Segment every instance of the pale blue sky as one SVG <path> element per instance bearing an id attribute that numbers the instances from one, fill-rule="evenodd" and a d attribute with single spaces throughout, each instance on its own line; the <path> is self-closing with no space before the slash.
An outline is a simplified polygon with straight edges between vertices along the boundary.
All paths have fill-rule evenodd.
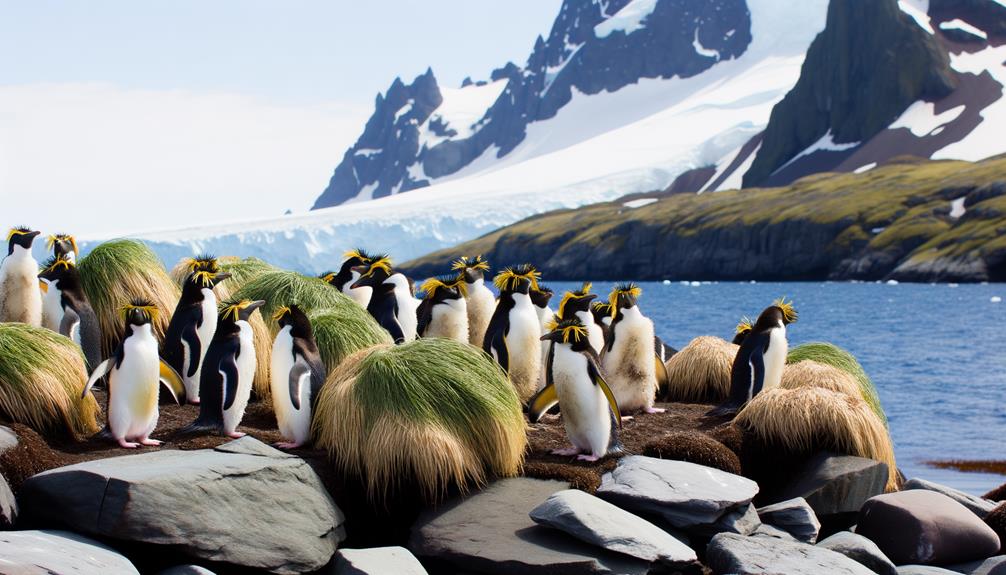
<path id="1" fill-rule="evenodd" d="M 376 97 L 399 75 L 408 82 L 431 66 L 443 86 L 457 87 L 466 75 L 479 80 L 508 61 L 524 64 L 537 36 L 547 34 L 562 0 L 273 0 L 0 0 L 0 193 L 7 225 L 26 224 L 46 231 L 67 230 L 87 238 L 143 230 L 183 227 L 227 220 L 277 216 L 287 210 L 305 211 L 323 190 L 344 152 L 360 134 Z"/>

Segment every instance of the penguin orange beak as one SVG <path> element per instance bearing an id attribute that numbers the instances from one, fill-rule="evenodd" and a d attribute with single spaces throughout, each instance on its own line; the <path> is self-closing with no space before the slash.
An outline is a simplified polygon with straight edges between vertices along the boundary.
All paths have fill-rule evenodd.
<path id="1" fill-rule="evenodd" d="M 43 294 L 47 294 L 49 286 L 49 282 L 43 278 L 39 278 L 39 285 L 40 289 Z"/>

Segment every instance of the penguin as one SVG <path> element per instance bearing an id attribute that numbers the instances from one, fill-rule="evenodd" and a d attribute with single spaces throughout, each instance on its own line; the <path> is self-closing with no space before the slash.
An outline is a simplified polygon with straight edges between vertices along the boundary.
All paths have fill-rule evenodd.
<path id="1" fill-rule="evenodd" d="M 595 324 L 602 327 L 605 333 L 610 326 L 612 319 L 612 310 L 611 306 L 608 302 L 600 301 L 596 301 L 591 304 L 591 312 L 593 316 Z"/>
<path id="2" fill-rule="evenodd" d="M 536 286 L 532 286 L 530 294 L 531 299 L 538 317 L 542 335 L 549 333 L 550 327 L 554 322 L 555 314 L 547 305 L 554 293 L 552 289 L 540 283 Z M 542 374 L 539 380 L 538 389 L 545 385 L 546 377 L 545 369 L 552 344 L 550 340 L 541 340 L 541 358 Z"/>
<path id="3" fill-rule="evenodd" d="M 421 290 L 425 292 L 425 296 L 418 309 L 418 329 L 420 337 L 438 337 L 450 339 L 464 343 L 468 343 L 469 329 L 466 301 L 464 295 L 466 284 L 462 278 L 454 276 L 431 278 L 422 284 Z"/>
<path id="4" fill-rule="evenodd" d="M 553 450 L 553 454 L 566 456 L 577 455 L 577 459 L 593 462 L 607 455 L 621 450 L 618 433 L 621 423 L 620 410 L 615 397 L 604 378 L 598 357 L 590 345 L 586 327 L 576 316 L 551 325 L 551 331 L 540 338 L 554 344 L 547 371 L 547 385 L 529 402 L 529 417 L 531 422 L 538 422 L 542 415 L 557 403 L 562 411 L 562 420 L 572 448 Z"/>
<path id="5" fill-rule="evenodd" d="M 791 302 L 787 302 L 782 297 L 762 312 L 748 334 L 744 337 L 733 363 L 731 371 L 731 387 L 729 397 L 726 402 L 708 412 L 707 415 L 732 417 L 738 413 L 744 405 L 762 391 L 780 386 L 788 352 L 788 345 L 785 326 L 798 320 L 798 315 Z"/>
<path id="6" fill-rule="evenodd" d="M 59 233 L 48 236 L 47 241 L 47 249 L 52 251 L 52 255 L 55 257 L 65 256 L 72 263 L 76 266 L 76 259 L 79 254 L 79 249 L 73 235 L 62 233 Z"/>
<path id="7" fill-rule="evenodd" d="M 266 303 L 262 301 L 242 300 L 225 304 L 218 317 L 216 330 L 201 366 L 200 383 L 200 412 L 195 422 L 186 428 L 186 432 L 211 430 L 233 438 L 243 437 L 245 433 L 235 431 L 243 416 L 249 400 L 256 368 L 256 358 L 252 328 L 247 321 L 252 313 Z"/>
<path id="8" fill-rule="evenodd" d="M 200 388 L 200 369 L 216 330 L 218 317 L 217 300 L 213 288 L 232 274 L 220 272 L 215 259 L 209 256 L 188 260 L 189 273 L 183 283 L 181 295 L 165 333 L 163 348 L 164 359 L 183 377 L 188 403 L 199 404 L 201 399 Z"/>
<path id="9" fill-rule="evenodd" d="M 666 362 L 678 351 L 672 347 L 665 344 L 659 336 L 654 336 L 655 369 L 659 390 L 665 390 L 669 384 L 669 379 L 666 367 Z M 602 327 L 605 337 L 606 343 L 609 336 L 609 330 L 612 322 L 613 310 L 611 304 L 607 302 L 594 301 L 591 307 L 591 310 L 596 324 Z"/>
<path id="10" fill-rule="evenodd" d="M 81 348 L 85 357 L 89 374 L 97 367 L 101 360 L 101 334 L 98 319 L 81 285 L 78 271 L 72 260 L 65 253 L 45 261 L 38 276 L 43 292 L 43 300 L 44 316 L 47 320 L 45 327 L 69 338 Z"/>
<path id="11" fill-rule="evenodd" d="M 359 277 L 349 288 L 353 289 L 363 287 L 370 288 L 371 293 L 368 304 L 366 309 L 385 330 L 389 333 L 396 344 L 404 343 L 406 338 L 400 317 L 400 310 L 398 300 L 395 293 L 395 285 L 386 281 L 390 277 L 391 268 L 382 257 L 373 261 L 371 265 L 354 268 Z"/>
<path id="12" fill-rule="evenodd" d="M 360 278 L 360 273 L 353 269 L 370 264 L 373 258 L 360 248 L 345 253 L 343 262 L 338 272 L 328 272 L 320 276 L 325 281 L 352 299 L 362 307 L 366 308 L 369 302 L 371 294 L 371 288 L 364 286 L 352 288 L 353 283 Z"/>
<path id="13" fill-rule="evenodd" d="M 653 407 L 658 385 L 654 347 L 655 336 L 653 322 L 642 314 L 636 302 L 642 291 L 636 284 L 617 284 L 610 295 L 609 302 L 613 311 L 611 324 L 601 361 L 610 385 L 623 414 L 642 410 L 646 413 L 663 413 L 664 409 Z"/>
<path id="14" fill-rule="evenodd" d="M 459 277 L 465 282 L 466 288 L 464 293 L 468 317 L 469 331 L 469 336 L 468 340 L 471 345 L 481 348 L 483 343 L 483 338 L 496 306 L 496 298 L 492 291 L 485 284 L 485 274 L 490 270 L 489 265 L 480 255 L 473 258 L 463 257 L 453 262 L 452 269 L 458 271 Z"/>
<path id="15" fill-rule="evenodd" d="M 32 255 L 32 243 L 40 232 L 31 230 L 25 226 L 10 229 L 7 237 L 8 243 L 8 254 L 0 265 L 0 322 L 19 322 L 38 327 L 42 326 L 42 296 L 38 279 L 39 265 Z"/>
<path id="16" fill-rule="evenodd" d="M 584 282 L 580 290 L 566 292 L 559 304 L 556 314 L 560 320 L 569 319 L 575 316 L 579 318 L 582 324 L 588 332 L 589 342 L 597 354 L 601 354 L 604 349 L 605 334 L 603 328 L 594 322 L 591 310 L 591 301 L 597 298 L 596 294 L 590 293 L 593 285 L 589 282 Z"/>
<path id="17" fill-rule="evenodd" d="M 158 446 L 163 443 L 149 438 L 157 424 L 159 412 L 158 405 L 158 382 L 163 383 L 177 403 L 184 401 L 184 385 L 179 374 L 158 356 L 158 342 L 152 326 L 159 310 L 150 301 L 135 300 L 121 309 L 124 323 L 124 336 L 111 357 L 101 362 L 92 372 L 82 393 L 82 399 L 102 376 L 108 375 L 107 431 L 120 447 L 131 449 L 141 446 Z"/>
<path id="18" fill-rule="evenodd" d="M 403 334 L 406 342 L 415 340 L 418 334 L 418 308 L 421 302 L 415 296 L 413 282 L 403 274 L 392 270 L 385 282 L 393 285 L 398 307 L 398 320 L 402 328 Z M 390 260 L 385 256 L 381 258 L 387 260 L 390 267 Z"/>
<path id="19" fill-rule="evenodd" d="M 737 325 L 735 329 L 735 334 L 733 338 L 732 343 L 736 345 L 742 345 L 747 336 L 750 334 L 753 328 L 753 322 L 746 316 L 744 316 Z"/>
<path id="20" fill-rule="evenodd" d="M 533 282 L 531 277 L 517 273 L 516 269 L 506 268 L 495 277 L 495 285 L 500 291 L 500 296 L 483 340 L 483 350 L 492 356 L 507 373 L 521 400 L 526 401 L 536 392 L 541 374 L 541 349 L 540 345 L 541 329 L 536 312 L 529 295 Z"/>
<path id="21" fill-rule="evenodd" d="M 276 447 L 283 449 L 294 449 L 302 446 L 309 441 L 315 401 L 327 375 L 309 320 L 303 311 L 296 305 L 277 309 L 273 317 L 279 326 L 279 331 L 274 340 L 271 361 L 271 386 L 273 406 L 279 430 L 285 441 L 276 443 Z"/>

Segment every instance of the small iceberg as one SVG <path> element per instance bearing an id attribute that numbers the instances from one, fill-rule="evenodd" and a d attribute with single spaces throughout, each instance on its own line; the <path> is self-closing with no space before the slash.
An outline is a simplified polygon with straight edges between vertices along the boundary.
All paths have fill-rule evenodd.
<path id="1" fill-rule="evenodd" d="M 1000 303 L 1002 302 L 1002 298 L 999 296 L 993 296 L 990 298 L 990 302 L 993 303 Z"/>
<path id="2" fill-rule="evenodd" d="M 892 279 L 888 280 L 887 280 L 886 284 L 889 285 L 897 285 L 900 283 L 896 280 Z"/>

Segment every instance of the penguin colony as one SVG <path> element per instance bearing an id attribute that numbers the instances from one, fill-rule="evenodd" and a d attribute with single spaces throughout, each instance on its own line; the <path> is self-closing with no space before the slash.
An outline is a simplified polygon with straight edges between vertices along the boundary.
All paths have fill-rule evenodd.
<path id="1" fill-rule="evenodd" d="M 549 307 L 555 293 L 540 282 L 541 274 L 531 263 L 505 268 L 492 278 L 498 297 L 487 285 L 490 266 L 481 256 L 461 257 L 452 264 L 451 273 L 424 281 L 418 300 L 411 280 L 393 268 L 390 257 L 358 249 L 346 253 L 339 269 L 319 277 L 366 309 L 399 345 L 420 338 L 447 338 L 478 347 L 495 360 L 507 374 L 534 423 L 558 404 L 571 447 L 554 452 L 592 462 L 620 449 L 618 430 L 633 414 L 662 412 L 653 402 L 668 378 L 663 363 L 676 352 L 655 336 L 653 323 L 640 309 L 641 288 L 634 284 L 618 284 L 605 301 L 598 301 L 589 282 L 562 295 L 555 310 Z M 102 359 L 99 323 L 82 289 L 76 266 L 78 247 L 72 235 L 58 234 L 48 237 L 47 248 L 53 255 L 40 266 L 32 255 L 33 242 L 40 232 L 21 227 L 9 230 L 7 256 L 0 264 L 0 321 L 43 326 L 69 338 L 82 349 L 90 373 L 83 395 L 104 378 L 108 391 L 106 434 L 124 448 L 161 445 L 151 435 L 157 426 L 159 385 L 163 384 L 175 401 L 199 405 L 199 416 L 186 430 L 242 437 L 237 430 L 250 397 L 256 366 L 254 337 L 248 320 L 266 301 L 218 301 L 213 288 L 229 277 L 211 255 L 186 259 L 187 274 L 161 347 L 151 327 L 161 310 L 145 300 L 121 302 L 122 340 L 110 357 Z M 327 375 L 308 317 L 296 304 L 276 309 L 273 318 L 278 326 L 272 348 L 271 391 L 283 449 L 298 448 L 310 442 L 313 406 Z M 734 416 L 759 392 L 779 386 L 787 353 L 786 326 L 798 319 L 792 304 L 779 299 L 754 321 L 742 320 L 733 343 L 741 345 L 732 367 L 730 398 L 709 414 Z"/>

